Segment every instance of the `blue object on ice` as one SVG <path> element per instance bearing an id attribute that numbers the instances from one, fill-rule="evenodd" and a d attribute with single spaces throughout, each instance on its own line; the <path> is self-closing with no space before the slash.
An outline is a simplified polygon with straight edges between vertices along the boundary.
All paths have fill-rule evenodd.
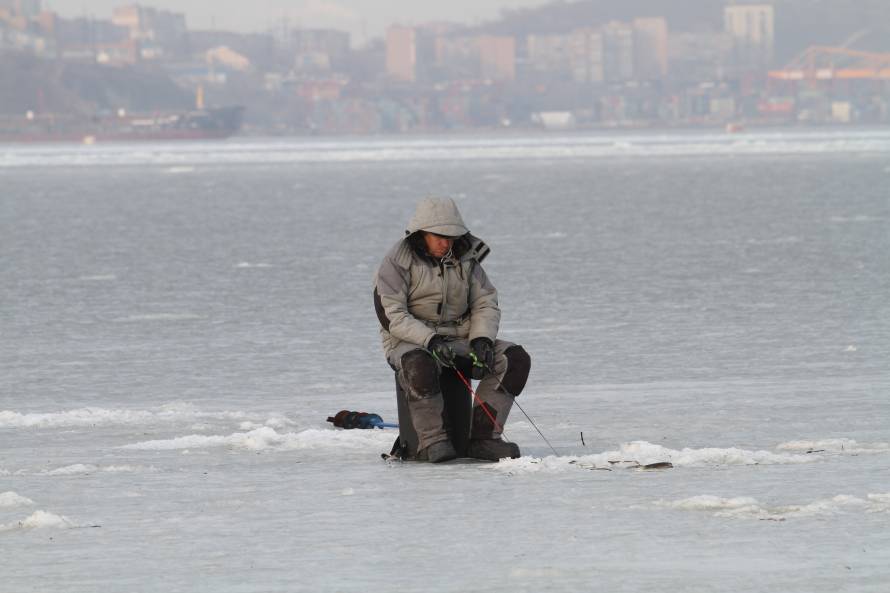
<path id="1" fill-rule="evenodd" d="M 398 424 L 386 423 L 379 415 L 365 412 L 357 412 L 345 410 L 341 410 L 335 416 L 327 418 L 327 421 L 332 423 L 336 426 L 342 428 L 347 429 L 398 428 Z"/>

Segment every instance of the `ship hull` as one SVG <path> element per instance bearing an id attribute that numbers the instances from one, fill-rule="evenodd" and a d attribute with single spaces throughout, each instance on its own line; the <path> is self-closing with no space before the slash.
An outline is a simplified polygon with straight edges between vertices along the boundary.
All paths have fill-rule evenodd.
<path id="1" fill-rule="evenodd" d="M 41 115 L 30 118 L 6 118 L 0 121 L 0 143 L 85 143 L 198 140 L 224 139 L 236 133 L 240 128 L 243 116 L 244 107 L 236 106 L 187 112 L 140 114 L 116 117 L 80 119 L 69 116 Z"/>

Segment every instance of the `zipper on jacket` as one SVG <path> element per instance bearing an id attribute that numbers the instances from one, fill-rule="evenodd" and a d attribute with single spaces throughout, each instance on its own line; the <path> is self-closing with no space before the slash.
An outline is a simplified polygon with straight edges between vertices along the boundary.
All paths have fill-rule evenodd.
<path id="1" fill-rule="evenodd" d="M 447 299 L 447 283 L 445 271 L 444 261 L 440 259 L 439 262 L 439 270 L 442 281 L 442 298 L 439 307 L 439 324 L 443 323 L 444 319 L 444 314 L 446 309 Z"/>

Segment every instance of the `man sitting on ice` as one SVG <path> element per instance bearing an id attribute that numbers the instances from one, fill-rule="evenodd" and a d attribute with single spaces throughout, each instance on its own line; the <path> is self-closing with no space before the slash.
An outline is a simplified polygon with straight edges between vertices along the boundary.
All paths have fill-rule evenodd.
<path id="1" fill-rule="evenodd" d="M 458 456 L 443 421 L 444 401 L 439 379 L 443 367 L 453 367 L 458 357 L 474 359 L 473 378 L 480 379 L 473 411 L 468 456 L 488 460 L 520 457 L 519 446 L 500 437 L 515 396 L 523 391 L 530 368 L 530 357 L 521 346 L 497 339 L 500 316 L 496 291 L 480 264 L 490 251 L 483 242 L 469 233 L 454 201 L 450 199 L 428 198 L 420 202 L 403 238 L 385 256 L 375 276 L 374 298 L 387 362 L 398 372 L 398 380 L 407 395 L 408 410 L 418 438 L 417 459 L 438 463 Z"/>

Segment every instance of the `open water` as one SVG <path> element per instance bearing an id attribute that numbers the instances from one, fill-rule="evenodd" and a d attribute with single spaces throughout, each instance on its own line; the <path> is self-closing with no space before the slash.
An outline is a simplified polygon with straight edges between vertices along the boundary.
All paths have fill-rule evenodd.
<path id="1" fill-rule="evenodd" d="M 702 133 L 265 141 L 76 147 L 0 147 L 0 591 L 268 592 L 273 591 L 681 591 L 886 592 L 890 577 L 890 130 L 754 132 L 735 136 Z M 381 255 L 400 237 L 418 199 L 428 194 L 456 197 L 470 229 L 493 248 L 485 267 L 500 292 L 503 337 L 524 344 L 533 357 L 533 374 L 520 402 L 560 452 L 554 455 L 517 410 L 506 428 L 525 456 L 496 464 L 454 463 L 438 466 L 382 462 L 394 431 L 335 431 L 324 419 L 343 408 L 371 411 L 395 421 L 393 377 L 383 359 L 370 295 L 372 275 Z M 670 460 L 674 469 L 647 473 L 631 465 Z"/>

